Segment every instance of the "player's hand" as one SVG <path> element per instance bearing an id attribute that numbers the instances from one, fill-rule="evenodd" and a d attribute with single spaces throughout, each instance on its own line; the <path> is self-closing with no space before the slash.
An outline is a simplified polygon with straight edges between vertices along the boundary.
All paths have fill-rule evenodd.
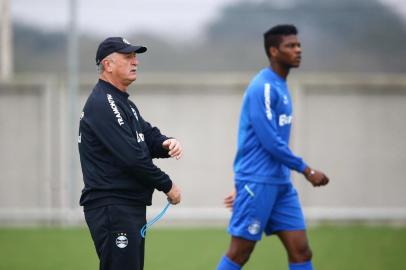
<path id="1" fill-rule="evenodd" d="M 176 139 L 173 138 L 165 140 L 162 144 L 163 148 L 169 151 L 168 154 L 172 157 L 176 158 L 178 160 L 180 159 L 183 153 L 183 149 L 181 144 L 180 143 L 177 139 Z"/>
<path id="2" fill-rule="evenodd" d="M 308 181 L 315 187 L 323 186 L 328 184 L 329 183 L 329 179 L 323 172 L 311 169 L 312 168 L 307 167 L 303 173 Z"/>
<path id="3" fill-rule="evenodd" d="M 179 203 L 180 203 L 181 199 L 181 191 L 178 186 L 174 183 L 173 182 L 171 190 L 167 193 L 166 192 L 167 198 L 167 199 L 171 204 L 175 205 Z"/>
<path id="4" fill-rule="evenodd" d="M 230 209 L 231 211 L 233 207 L 233 206 L 236 196 L 236 190 L 234 189 L 229 195 L 225 197 L 224 202 L 225 207 Z"/>

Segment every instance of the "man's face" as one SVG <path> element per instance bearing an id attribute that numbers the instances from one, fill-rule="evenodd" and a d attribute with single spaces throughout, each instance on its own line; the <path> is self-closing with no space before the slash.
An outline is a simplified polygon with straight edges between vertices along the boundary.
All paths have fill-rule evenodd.
<path id="1" fill-rule="evenodd" d="M 136 58 L 136 54 L 134 53 L 122 54 L 124 53 L 113 53 L 111 56 L 111 72 L 114 78 L 121 82 L 123 84 L 128 86 L 129 85 L 136 80 L 136 74 L 138 62 Z"/>
<path id="2" fill-rule="evenodd" d="M 300 66 L 301 60 L 301 45 L 298 39 L 297 35 L 291 35 L 287 36 L 283 36 L 278 48 L 273 47 L 271 48 L 272 60 L 277 62 L 289 68 L 296 68 Z"/>

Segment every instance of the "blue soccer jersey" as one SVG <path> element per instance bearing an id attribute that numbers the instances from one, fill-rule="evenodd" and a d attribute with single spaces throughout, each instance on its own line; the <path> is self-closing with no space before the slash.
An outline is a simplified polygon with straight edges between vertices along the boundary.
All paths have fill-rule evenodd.
<path id="1" fill-rule="evenodd" d="M 261 70 L 254 78 L 249 85 L 244 95 L 240 117 L 238 136 L 238 148 L 234 163 L 235 181 L 245 181 L 269 184 L 283 184 L 290 183 L 290 170 L 292 169 L 302 173 L 307 166 L 301 158 L 294 155 L 288 146 L 292 120 L 292 107 L 290 94 L 285 80 L 278 75 L 269 67 Z"/>

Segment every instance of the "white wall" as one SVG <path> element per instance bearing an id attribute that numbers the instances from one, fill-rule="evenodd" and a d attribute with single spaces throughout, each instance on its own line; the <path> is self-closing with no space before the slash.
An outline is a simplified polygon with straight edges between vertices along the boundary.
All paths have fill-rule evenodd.
<path id="1" fill-rule="evenodd" d="M 331 178 L 331 184 L 324 188 L 313 188 L 299 175 L 295 174 L 295 181 L 308 219 L 373 219 L 406 220 L 406 183 L 402 168 L 406 162 L 406 80 L 400 75 L 292 75 L 290 83 L 295 106 L 292 148 L 311 165 L 326 172 Z M 242 93 L 253 74 L 191 74 L 187 75 L 165 74 L 139 74 L 139 79 L 130 89 L 131 98 L 138 106 L 144 118 L 161 129 L 162 133 L 176 137 L 183 142 L 185 154 L 181 160 L 157 160 L 157 164 L 171 176 L 181 187 L 184 195 L 182 204 L 171 208 L 166 222 L 176 220 L 187 223 L 225 223 L 229 213 L 222 206 L 223 197 L 233 188 L 232 164 L 234 157 L 238 120 Z M 82 215 L 78 203 L 82 183 L 76 144 L 69 125 L 69 98 L 63 81 L 48 80 L 44 83 L 31 79 L 20 79 L 13 83 L 0 85 L 0 223 L 26 224 L 38 221 L 68 224 L 82 222 Z M 82 107 L 96 80 L 95 76 L 89 80 L 82 80 L 79 102 Z M 155 215 L 164 205 L 166 196 L 156 193 L 149 215 Z M 75 167 L 70 162 L 72 154 L 76 155 Z M 79 118 L 80 110 L 75 117 Z"/>

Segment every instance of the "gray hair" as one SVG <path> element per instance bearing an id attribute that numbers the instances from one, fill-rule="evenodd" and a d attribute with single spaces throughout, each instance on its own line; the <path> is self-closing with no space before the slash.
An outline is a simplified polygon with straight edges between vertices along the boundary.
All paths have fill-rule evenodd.
<path id="1" fill-rule="evenodd" d="M 115 52 L 112 53 L 108 55 L 100 61 L 99 65 L 97 65 L 97 70 L 99 75 L 103 73 L 105 71 L 104 64 L 103 66 L 102 62 L 104 59 L 108 59 L 113 61 L 112 56 Z"/>
<path id="2" fill-rule="evenodd" d="M 101 62 L 98 66 L 97 64 L 97 71 L 100 76 L 104 71 L 105 69 L 103 64 Z"/>

